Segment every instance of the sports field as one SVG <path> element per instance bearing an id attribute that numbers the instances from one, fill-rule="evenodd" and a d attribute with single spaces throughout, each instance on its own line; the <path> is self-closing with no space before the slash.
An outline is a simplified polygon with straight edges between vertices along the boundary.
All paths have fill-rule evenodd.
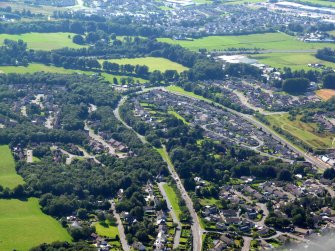
<path id="1" fill-rule="evenodd" d="M 0 34 L 0 42 L 3 43 L 4 39 L 16 40 L 16 41 L 20 39 L 27 43 L 28 47 L 28 48 L 36 50 L 48 50 L 59 49 L 64 47 L 77 48 L 82 48 L 83 46 L 76 44 L 72 42 L 72 37 L 76 34 L 70 33 L 26 33 L 24 34 L 17 35 L 7 34 Z"/>
<path id="2" fill-rule="evenodd" d="M 294 121 L 290 121 L 287 114 L 282 114 L 280 115 L 272 115 L 266 116 L 267 120 L 269 121 L 272 126 L 276 126 L 282 129 L 305 143 L 314 149 L 320 149 L 335 148 L 334 142 L 335 134 L 329 133 L 330 132 L 325 132 L 321 134 L 316 132 L 317 128 L 316 123 L 306 123 L 301 121 L 299 117 Z"/>
<path id="3" fill-rule="evenodd" d="M 322 99 L 324 100 L 328 100 L 333 97 L 335 97 L 335 90 L 331 89 L 323 89 L 316 91 L 316 95 Z"/>
<path id="4" fill-rule="evenodd" d="M 313 70 L 317 68 L 315 68 L 309 67 L 308 64 L 322 64 L 328 67 L 332 67 L 335 68 L 335 63 L 333 63 L 317 59 L 312 53 L 267 53 L 265 54 L 260 54 L 249 56 L 248 57 L 255 59 L 256 59 L 261 63 L 272 66 L 272 67 L 279 68 L 283 69 L 285 67 L 289 67 L 293 69 L 294 70 L 298 70 L 302 69 L 307 70 Z"/>
<path id="5" fill-rule="evenodd" d="M 208 50 L 221 50 L 231 48 L 258 48 L 266 50 L 283 51 L 288 50 L 290 51 L 295 50 L 299 51 L 304 50 L 314 50 L 322 48 L 327 47 L 335 48 L 335 44 L 327 43 L 306 43 L 298 40 L 294 37 L 286 34 L 277 32 L 277 33 L 254 34 L 250 35 L 232 36 L 211 36 L 192 40 L 194 41 L 177 40 L 173 40 L 169 38 L 159 38 L 158 41 L 174 44 L 178 44 L 191 50 L 196 51 L 200 49 L 205 48 Z"/>
<path id="6" fill-rule="evenodd" d="M 21 176 L 16 173 L 15 164 L 13 156 L 11 152 L 11 151 L 7 145 L 1 145 L 0 148 L 0 185 L 3 187 L 7 187 L 11 189 L 15 188 L 18 184 L 23 184 L 24 182 Z M 1 244 L 1 234 L 0 236 L 0 246 Z"/>
<path id="7" fill-rule="evenodd" d="M 133 58 L 115 59 L 107 60 L 110 62 L 116 63 L 122 65 L 128 64 L 133 65 L 145 65 L 149 67 L 149 71 L 151 72 L 155 70 L 159 70 L 163 72 L 167 70 L 175 70 L 179 72 L 179 73 L 189 69 L 188 68 L 182 65 L 169 60 L 164 58 L 152 57 L 145 57 L 141 58 Z M 100 60 L 101 64 L 106 60 Z"/>
<path id="8" fill-rule="evenodd" d="M 27 201 L 22 201 L 14 199 L 8 200 L 0 199 L 0 250 L 6 251 L 10 251 L 15 249 L 19 251 L 26 251 L 33 247 L 45 242 L 50 243 L 56 241 L 71 241 L 71 238 L 67 231 L 61 226 L 59 222 L 51 217 L 44 214 L 41 210 L 37 198 L 31 198 Z"/>

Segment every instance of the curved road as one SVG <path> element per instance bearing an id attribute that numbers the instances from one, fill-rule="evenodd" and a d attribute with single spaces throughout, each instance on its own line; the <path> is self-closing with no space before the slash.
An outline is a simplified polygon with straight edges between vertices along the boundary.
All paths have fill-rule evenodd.
<path id="1" fill-rule="evenodd" d="M 218 107 L 220 107 L 243 118 L 258 128 L 260 128 L 265 132 L 272 135 L 273 138 L 285 145 L 290 149 L 299 155 L 302 156 L 308 161 L 320 169 L 323 170 L 330 167 L 329 165 L 323 162 L 317 158 L 311 155 L 297 147 L 289 141 L 279 134 L 261 122 L 257 120 L 254 116 L 241 113 L 224 106 L 213 101 L 210 102 L 205 100 L 202 100 L 202 101 L 213 104 Z M 192 97 L 188 95 L 166 90 L 165 88 L 160 88 L 163 90 L 177 95 L 195 99 L 197 99 L 196 97 Z"/>

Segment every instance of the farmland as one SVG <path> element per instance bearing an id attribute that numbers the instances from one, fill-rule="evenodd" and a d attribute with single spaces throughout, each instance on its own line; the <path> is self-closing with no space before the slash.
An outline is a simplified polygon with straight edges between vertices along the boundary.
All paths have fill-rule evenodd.
<path id="1" fill-rule="evenodd" d="M 1 186 L 11 188 L 11 189 L 16 187 L 17 185 L 22 184 L 24 183 L 22 177 L 17 174 L 15 168 L 15 164 L 14 159 L 10 150 L 8 146 L 7 145 L 4 145 L 0 146 L 0 184 Z"/>
<path id="2" fill-rule="evenodd" d="M 320 89 L 322 90 L 318 90 L 316 93 L 316 95 L 320 97 L 320 98 L 324 100 L 328 100 L 333 97 L 335 96 L 335 90 L 331 89 Z"/>
<path id="3" fill-rule="evenodd" d="M 271 115 L 267 116 L 267 120 L 270 122 L 271 126 L 276 126 L 280 128 L 308 145 L 314 149 L 320 149 L 333 148 L 333 142 L 335 135 L 328 132 L 320 133 L 317 132 L 317 124 L 313 123 L 306 123 L 301 121 L 299 117 L 292 121 L 289 119 L 287 113 L 282 115 Z"/>
<path id="4" fill-rule="evenodd" d="M 68 74 L 78 73 L 79 74 L 85 74 L 90 75 L 95 74 L 95 72 L 89 71 L 76 70 L 70 69 L 66 69 L 61 67 L 49 66 L 46 65 L 33 63 L 34 64 L 30 64 L 26 67 L 20 66 L 0 66 L 0 72 L 5 73 L 16 73 L 20 74 L 29 73 L 41 72 L 42 71 L 51 73 Z M 106 73 L 102 73 L 101 75 L 108 81 L 112 83 L 114 78 L 115 76 L 120 84 L 122 78 L 128 78 L 128 76 L 124 76 L 114 75 Z M 145 80 L 140 78 L 133 78 L 135 82 L 136 81 L 137 81 L 141 83 L 145 82 Z"/>
<path id="5" fill-rule="evenodd" d="M 248 49 L 258 48 L 266 50 L 274 50 L 281 51 L 290 50 L 316 50 L 321 48 L 328 47 L 335 48 L 335 44 L 325 43 L 306 43 L 299 41 L 294 37 L 283 33 L 268 33 L 264 34 L 258 34 L 235 36 L 211 36 L 192 40 L 194 41 L 177 40 L 173 40 L 169 38 L 159 38 L 158 41 L 174 44 L 178 44 L 184 47 L 194 51 L 198 51 L 200 49 L 205 48 L 208 50 L 222 50 L 232 48 L 250 48 Z"/>
<path id="6" fill-rule="evenodd" d="M 322 64 L 329 67 L 335 67 L 335 63 L 328 62 L 326 61 L 320 60 L 313 56 L 313 54 L 307 53 L 268 53 L 264 54 L 259 54 L 251 56 L 249 57 L 255 59 L 256 59 L 261 63 L 272 66 L 272 67 L 279 68 L 283 69 L 285 67 L 289 67 L 293 69 L 294 70 L 298 70 L 302 69 L 307 70 L 314 69 L 310 67 L 309 68 L 308 64 Z"/>
<path id="7" fill-rule="evenodd" d="M 48 50 L 59 49 L 64 47 L 77 48 L 82 48 L 83 46 L 73 43 L 72 40 L 73 33 L 28 33 L 24 34 L 17 35 L 7 34 L 0 34 L 0 42 L 3 43 L 4 39 L 16 40 L 16 41 L 20 39 L 27 43 L 29 49 L 40 50 Z"/>
<path id="8" fill-rule="evenodd" d="M 1 211 L 0 220 L 0 250 L 28 250 L 33 247 L 45 242 L 50 243 L 54 241 L 71 241 L 71 238 L 65 229 L 61 227 L 60 223 L 51 217 L 43 214 L 38 203 L 38 199 L 35 198 L 31 198 L 26 201 L 21 201 L 16 199 L 6 200 L 0 200 L 0 213 Z"/>
<path id="9" fill-rule="evenodd" d="M 121 65 L 129 64 L 132 65 L 144 65 L 148 66 L 150 72 L 151 71 L 159 70 L 163 72 L 167 70 L 175 70 L 179 72 L 179 73 L 189 69 L 188 68 L 180 64 L 176 63 L 164 58 L 149 57 L 145 57 L 143 58 L 133 58 L 115 59 L 107 60 L 110 62 L 117 63 Z M 105 60 L 100 60 L 103 61 Z"/>

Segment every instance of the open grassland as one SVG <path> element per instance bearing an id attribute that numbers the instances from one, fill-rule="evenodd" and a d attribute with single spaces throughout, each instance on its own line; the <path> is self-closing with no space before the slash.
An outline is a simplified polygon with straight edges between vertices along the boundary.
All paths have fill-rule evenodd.
<path id="1" fill-rule="evenodd" d="M 7 251 L 13 250 L 24 251 L 28 250 L 32 247 L 36 246 L 42 243 L 50 243 L 56 241 L 71 241 L 71 238 L 66 230 L 53 218 L 44 214 L 41 210 L 37 198 L 31 198 L 27 201 L 22 201 L 14 199 L 8 200 L 0 200 L 0 250 Z"/>
<path id="2" fill-rule="evenodd" d="M 36 50 L 48 50 L 59 49 L 64 47 L 77 48 L 81 48 L 84 46 L 78 45 L 72 42 L 72 36 L 76 35 L 75 34 L 71 33 L 26 33 L 24 34 L 17 35 L 7 34 L 0 34 L 0 42 L 3 43 L 4 39 L 16 40 L 16 41 L 20 39 L 27 43 L 28 47 L 28 48 Z"/>
<path id="3" fill-rule="evenodd" d="M 133 65 L 144 65 L 148 66 L 150 72 L 157 70 L 159 70 L 163 72 L 167 70 L 175 70 L 179 72 L 179 73 L 188 70 L 188 68 L 182 65 L 169 60 L 164 58 L 152 57 L 144 57 L 142 58 L 133 58 L 115 59 L 107 60 L 110 62 L 116 63 L 122 65 L 128 64 Z M 106 60 L 100 60 L 100 64 L 101 63 Z"/>
<path id="4" fill-rule="evenodd" d="M 163 185 L 163 187 L 170 202 L 173 210 L 176 214 L 178 218 L 180 218 L 181 210 L 179 204 L 179 199 L 173 188 L 166 183 L 166 184 Z"/>
<path id="5" fill-rule="evenodd" d="M 266 50 L 282 50 L 280 51 L 289 50 L 314 50 L 322 48 L 327 47 L 335 48 L 335 44 L 327 43 L 306 43 L 298 40 L 294 37 L 283 33 L 272 33 L 258 34 L 235 36 L 211 36 L 192 40 L 194 41 L 177 40 L 173 40 L 169 38 L 160 38 L 157 40 L 173 44 L 178 44 L 191 50 L 196 51 L 200 49 L 205 48 L 208 50 L 222 50 L 230 48 L 258 48 Z"/>
<path id="6" fill-rule="evenodd" d="M 30 64 L 26 67 L 20 66 L 0 66 L 0 72 L 5 73 L 17 73 L 22 74 L 26 73 L 45 72 L 53 73 L 68 74 L 72 74 L 74 73 L 90 75 L 96 74 L 95 72 L 89 71 L 76 70 L 70 69 L 66 69 L 61 67 L 49 66 L 41 64 L 37 64 L 33 63 L 34 64 Z M 106 73 L 101 73 L 101 74 L 105 79 L 106 80 L 112 83 L 113 83 L 114 76 L 118 81 L 118 83 L 121 83 L 121 79 L 124 78 L 128 78 L 128 76 L 124 76 L 114 75 Z M 145 80 L 144 79 L 138 78 L 133 78 L 136 83 L 137 81 L 144 84 Z"/>
<path id="7" fill-rule="evenodd" d="M 326 101 L 335 96 L 335 90 L 331 89 L 323 89 L 316 91 L 316 95 L 322 99 Z"/>
<path id="8" fill-rule="evenodd" d="M 21 184 L 25 183 L 24 182 L 21 176 L 16 173 L 15 164 L 13 156 L 11 152 L 11 151 L 7 145 L 4 145 L 0 146 L 0 185 L 3 187 L 7 187 L 11 189 L 16 187 L 17 185 Z M 0 238 L 0 248 L 1 246 L 1 236 Z"/>
<path id="9" fill-rule="evenodd" d="M 327 132 L 321 133 L 317 133 L 317 123 L 306 123 L 301 121 L 299 116 L 294 121 L 289 120 L 289 114 L 282 114 L 280 115 L 272 115 L 266 116 L 267 120 L 270 122 L 271 126 L 276 126 L 302 141 L 314 149 L 320 149 L 335 148 L 335 145 L 333 145 L 334 137 L 335 139 L 335 134 Z"/>
<path id="10" fill-rule="evenodd" d="M 307 70 L 313 70 L 314 68 L 309 67 L 308 64 L 322 64 L 328 67 L 330 67 L 335 68 L 335 63 L 333 63 L 317 59 L 312 53 L 268 53 L 264 54 L 258 54 L 250 56 L 248 57 L 255 59 L 256 59 L 261 63 L 272 66 L 272 67 L 279 68 L 283 69 L 285 67 L 289 67 L 293 69 L 294 70 L 298 70 L 302 69 Z"/>

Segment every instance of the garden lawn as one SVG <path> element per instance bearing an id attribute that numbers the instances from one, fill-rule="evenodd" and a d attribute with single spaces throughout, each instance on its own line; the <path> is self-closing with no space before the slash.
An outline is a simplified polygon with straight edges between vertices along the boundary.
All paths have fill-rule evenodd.
<path id="1" fill-rule="evenodd" d="M 13 156 L 10 149 L 7 145 L 4 145 L 0 146 L 0 185 L 3 187 L 7 187 L 11 189 L 15 188 L 18 184 L 23 184 L 24 182 L 21 176 L 16 173 L 15 164 Z M 1 244 L 1 234 L 0 236 L 0 246 Z"/>
<path id="2" fill-rule="evenodd" d="M 150 72 L 157 70 L 164 72 L 167 70 L 175 70 L 180 73 L 181 72 L 188 70 L 188 68 L 182 65 L 164 58 L 154 57 L 145 57 L 141 58 L 133 58 L 113 59 L 108 60 L 107 61 L 123 65 L 127 64 L 134 65 L 144 65 L 148 66 Z M 99 60 L 102 65 L 102 62 L 107 60 L 100 60 Z"/>
<path id="3" fill-rule="evenodd" d="M 230 36 L 210 36 L 192 40 L 194 41 L 178 40 L 173 40 L 169 38 L 159 38 L 158 41 L 165 42 L 173 44 L 178 44 L 191 50 L 196 51 L 200 49 L 206 48 L 208 50 L 222 50 L 230 48 L 251 48 L 249 49 L 258 48 L 268 50 L 295 50 L 299 51 L 304 50 L 315 50 L 327 47 L 335 48 L 335 44 L 327 43 L 307 43 L 297 40 L 296 37 L 288 35 L 283 33 L 278 32 L 276 33 L 254 34 L 250 35 Z"/>
<path id="4" fill-rule="evenodd" d="M 0 43 L 3 43 L 4 39 L 8 39 L 16 41 L 20 39 L 27 43 L 27 45 L 29 49 L 40 50 L 51 50 L 58 49 L 66 47 L 75 48 L 80 48 L 84 47 L 84 46 L 76 44 L 72 42 L 72 37 L 76 34 L 70 33 L 65 33 L 59 32 L 61 33 L 27 33 L 18 35 L 6 34 L 0 34 Z"/>
<path id="5" fill-rule="evenodd" d="M 295 121 L 290 121 L 287 114 L 283 114 L 281 115 L 272 115 L 266 116 L 267 120 L 270 122 L 271 126 L 276 126 L 282 129 L 310 146 L 314 149 L 320 149 L 335 148 L 333 144 L 335 138 L 335 134 L 329 133 L 330 132 L 325 132 L 321 134 L 315 132 L 317 129 L 317 123 L 306 123 L 301 121 L 299 115 Z"/>
<path id="6" fill-rule="evenodd" d="M 106 226 L 102 225 L 99 223 L 98 223 L 94 225 L 96 229 L 97 234 L 100 236 L 111 237 L 109 238 L 115 239 L 117 234 L 118 236 L 119 234 L 117 226 L 111 226 L 107 224 Z"/>
<path id="7" fill-rule="evenodd" d="M 71 241 L 71 238 L 67 231 L 61 226 L 59 222 L 51 217 L 44 214 L 41 210 L 37 198 L 31 198 L 27 201 L 21 201 L 16 199 L 6 200 L 0 200 L 0 250 L 6 251 L 10 251 L 15 249 L 19 251 L 25 251 L 42 243 L 50 243 L 56 241 Z"/>

